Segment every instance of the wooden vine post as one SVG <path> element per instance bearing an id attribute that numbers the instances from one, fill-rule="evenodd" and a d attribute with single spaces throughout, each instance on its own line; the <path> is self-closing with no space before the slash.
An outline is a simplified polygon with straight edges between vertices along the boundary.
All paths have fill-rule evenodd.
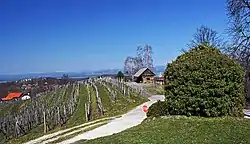
<path id="1" fill-rule="evenodd" d="M 44 127 L 44 133 L 48 132 L 47 131 L 46 121 L 46 117 L 45 110 L 43 111 L 43 115 Z"/>

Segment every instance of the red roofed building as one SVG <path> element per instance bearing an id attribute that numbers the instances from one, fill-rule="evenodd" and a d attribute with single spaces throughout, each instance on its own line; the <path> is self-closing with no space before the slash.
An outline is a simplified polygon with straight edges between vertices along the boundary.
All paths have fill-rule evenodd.
<path id="1" fill-rule="evenodd" d="M 160 73 L 158 77 L 155 78 L 156 83 L 158 83 L 162 85 L 164 84 L 164 77 L 162 73 Z"/>
<path id="2" fill-rule="evenodd" d="M 21 98 L 22 94 L 21 92 L 12 92 L 14 93 L 10 93 L 4 98 L 1 99 L 4 101 L 6 101 L 11 100 L 17 98 Z"/>

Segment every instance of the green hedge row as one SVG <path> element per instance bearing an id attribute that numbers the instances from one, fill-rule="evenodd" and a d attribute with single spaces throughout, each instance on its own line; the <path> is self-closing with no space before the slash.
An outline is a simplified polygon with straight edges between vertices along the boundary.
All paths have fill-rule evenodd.
<path id="1" fill-rule="evenodd" d="M 148 114 L 149 116 L 170 115 L 185 115 L 189 116 L 193 115 L 198 116 L 213 117 L 230 115 L 231 116 L 242 116 L 242 110 L 245 103 L 244 84 L 243 85 L 244 70 L 236 61 L 223 54 L 216 48 L 203 45 L 200 45 L 179 56 L 176 60 L 168 64 L 164 74 L 165 80 L 165 90 L 166 98 L 165 102 L 159 102 L 151 106 Z"/>

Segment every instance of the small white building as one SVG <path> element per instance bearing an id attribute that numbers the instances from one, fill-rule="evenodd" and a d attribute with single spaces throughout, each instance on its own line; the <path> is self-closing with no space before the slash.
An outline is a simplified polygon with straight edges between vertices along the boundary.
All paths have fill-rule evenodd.
<path id="1" fill-rule="evenodd" d="M 21 97 L 21 100 L 27 100 L 31 98 L 29 95 L 29 92 L 28 95 L 25 95 Z"/>

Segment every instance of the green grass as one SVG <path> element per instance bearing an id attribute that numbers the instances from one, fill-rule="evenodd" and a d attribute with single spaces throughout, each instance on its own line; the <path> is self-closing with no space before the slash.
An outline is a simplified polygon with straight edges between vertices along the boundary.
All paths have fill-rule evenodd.
<path id="1" fill-rule="evenodd" d="M 0 139 L 0 144 L 2 143 L 11 144 L 21 144 L 28 141 L 38 138 L 44 135 L 43 130 L 43 125 L 39 125 L 38 127 L 33 129 L 27 134 L 21 137 L 20 137 L 17 139 L 14 138 L 8 141 L 4 141 L 6 140 L 4 139 L 1 141 Z M 56 136 L 58 136 L 63 135 L 69 132 L 71 132 L 80 128 L 86 127 L 91 125 L 103 122 L 112 120 L 113 119 L 115 118 L 103 118 L 105 119 L 100 119 L 92 121 L 88 121 L 93 123 L 89 124 L 87 124 L 83 126 L 79 125 L 73 125 L 77 127 L 75 127 L 68 131 L 64 133 L 62 133 Z M 46 133 L 46 135 L 49 134 L 56 132 L 60 130 L 64 130 L 70 127 L 66 125 L 65 125 L 61 127 L 59 126 L 52 130 Z M 120 116 L 116 116 L 118 117 L 114 117 L 117 118 L 122 117 Z M 83 122 L 82 124 L 84 124 Z"/>
<path id="2" fill-rule="evenodd" d="M 93 87 L 89 86 L 89 87 L 91 94 L 91 102 L 92 100 L 91 106 L 92 110 L 91 121 L 98 119 L 103 118 L 114 116 L 118 116 L 125 113 L 134 108 L 140 104 L 149 100 L 145 98 L 140 96 L 136 96 L 133 92 L 128 98 L 127 96 L 123 96 L 122 94 L 118 92 L 117 94 L 117 98 L 115 102 L 112 102 L 109 96 L 109 94 L 107 90 L 104 86 L 98 85 L 97 85 L 100 97 L 105 111 L 103 116 L 100 116 L 99 113 L 97 105 L 96 94 Z M 56 131 L 61 130 L 78 125 L 82 124 L 86 122 L 85 113 L 85 103 L 87 102 L 88 98 L 88 94 L 86 85 L 82 84 L 80 86 L 80 94 L 77 98 L 78 102 L 76 110 L 73 114 L 71 118 L 69 119 L 65 125 L 56 127 L 52 130 L 48 132 L 47 133 L 47 134 L 52 133 Z M 13 139 L 7 143 L 22 143 L 36 138 L 44 135 L 43 132 L 43 126 L 41 123 L 41 125 L 35 128 L 28 132 L 28 134 L 17 139 Z M 59 95 L 63 101 L 68 98 L 67 95 L 71 94 L 72 88 L 73 87 L 68 87 L 67 90 L 66 95 L 62 96 L 64 90 L 62 89 L 58 90 L 54 96 L 49 95 L 49 94 L 43 97 L 39 97 L 43 99 L 42 100 L 46 99 L 50 99 L 50 103 L 49 106 L 53 106 L 51 104 L 57 102 Z"/>
<path id="3" fill-rule="evenodd" d="M 87 89 L 85 85 L 81 84 L 80 85 L 80 95 L 78 97 L 78 102 L 76 110 L 73 114 L 73 115 L 68 121 L 66 124 L 67 127 L 71 127 L 72 126 L 81 124 L 85 122 L 86 122 L 86 118 L 85 103 L 87 102 L 88 96 Z"/>
<path id="4" fill-rule="evenodd" d="M 98 85 L 97 84 L 100 95 L 100 97 L 102 101 L 103 106 L 105 111 L 104 116 L 111 116 L 120 115 L 125 113 L 139 105 L 147 101 L 148 101 L 148 99 L 140 96 L 137 96 L 133 93 L 132 92 L 130 96 L 125 96 L 119 92 L 118 91 L 119 90 L 110 87 L 111 89 L 117 91 L 117 95 L 116 99 L 113 103 L 109 97 L 109 95 L 108 91 L 104 86 Z"/>
<path id="5" fill-rule="evenodd" d="M 16 112 L 20 112 L 18 111 L 20 110 L 22 106 L 29 105 L 33 102 L 31 100 L 27 100 L 23 101 L 21 100 L 19 101 L 13 102 L 5 104 L 0 104 L 0 117 L 1 117 L 8 114 L 8 113 L 12 114 Z M 40 99 L 41 104 L 42 103 L 45 103 L 45 101 L 49 101 L 49 106 L 52 106 L 58 99 L 57 100 L 58 96 L 58 95 L 62 94 L 62 89 L 58 89 L 56 92 L 56 93 L 53 97 L 53 93 L 55 92 L 50 92 L 47 94 L 43 96 L 40 96 L 36 99 Z"/>
<path id="6" fill-rule="evenodd" d="M 62 106 L 63 104 L 64 106 L 65 102 L 66 104 L 69 99 L 71 95 L 71 93 L 73 90 L 73 85 L 69 85 L 67 89 L 66 90 L 65 96 L 64 94 L 62 98 L 63 100 Z"/>
<path id="7" fill-rule="evenodd" d="M 44 135 L 43 130 L 43 124 L 42 124 L 30 130 L 27 134 L 23 136 L 18 138 L 19 139 L 14 138 L 7 142 L 6 143 L 13 144 L 26 142 L 27 141 Z M 40 98 L 40 102 L 45 103 L 46 100 L 50 106 L 52 106 L 52 104 L 57 102 L 59 97 L 61 97 L 63 101 L 67 101 L 65 100 L 69 97 L 65 96 L 62 96 L 62 94 L 65 88 L 58 90 L 55 95 L 51 95 L 54 94 L 51 92 L 44 96 L 38 97 L 39 100 Z M 63 129 L 63 127 L 58 126 L 53 130 L 52 130 L 47 133 L 46 134 L 57 131 L 58 130 Z M 70 87 L 66 89 L 67 93 L 70 93 L 72 89 L 72 87 Z M 26 104 L 28 104 L 29 103 L 27 102 L 31 100 L 25 100 Z M 19 102 L 12 104 L 10 105 L 17 105 L 18 103 Z M 0 143 L 2 142 L 0 139 Z"/>
<path id="8" fill-rule="evenodd" d="M 38 97 L 42 100 L 40 102 L 44 104 L 45 102 L 46 104 L 46 100 L 47 102 L 51 97 L 52 99 L 51 94 L 52 96 L 53 92 L 49 92 L 49 93 L 43 96 Z"/>
<path id="9" fill-rule="evenodd" d="M 150 84 L 150 85 L 145 87 L 148 93 L 152 94 L 153 95 L 164 95 L 164 86 L 159 84 Z"/>
<path id="10" fill-rule="evenodd" d="M 114 101 L 113 103 L 112 101 L 110 97 L 109 98 L 109 94 L 107 90 L 107 89 L 104 88 L 104 86 L 98 85 L 97 86 L 99 92 L 99 96 L 101 99 L 102 104 L 104 111 L 104 115 L 107 116 L 115 116 L 110 112 L 112 111 L 112 107 L 116 106 L 115 105 Z"/>
<path id="11" fill-rule="evenodd" d="M 93 87 L 91 86 L 89 86 L 89 88 L 91 95 L 91 109 L 90 120 L 94 120 L 99 118 L 100 114 L 99 114 L 97 102 L 96 93 Z"/>
<path id="12" fill-rule="evenodd" d="M 62 95 L 64 90 L 64 88 L 60 89 L 59 89 L 55 92 L 54 96 L 53 93 L 51 96 L 50 94 L 48 106 L 50 107 L 54 107 L 53 106 L 58 100 L 58 96 Z"/>
<path id="13" fill-rule="evenodd" d="M 13 102 L 4 104 L 0 104 L 0 117 L 7 115 L 10 113 L 11 114 L 19 112 L 20 108 L 28 102 L 29 100 L 24 101 L 20 100 L 20 101 Z"/>
<path id="14" fill-rule="evenodd" d="M 188 144 L 199 144 L 197 143 L 208 144 L 212 143 L 215 144 L 246 144 L 250 142 L 250 121 L 248 120 L 238 119 L 229 117 L 221 118 L 206 118 L 194 117 L 186 118 L 184 117 L 180 118 L 173 117 L 169 118 L 157 118 L 154 120 L 150 118 L 146 120 L 140 125 L 132 128 L 120 133 L 110 136 L 88 141 L 81 141 L 77 144 L 98 144 L 102 143 L 111 144 L 140 144 Z"/>
<path id="15" fill-rule="evenodd" d="M 20 102 L 15 102 L 15 103 L 1 104 L 2 105 L 0 111 L 0 116 L 3 116 L 8 114 L 9 113 L 16 112 L 18 109 L 18 105 L 19 107 Z"/>
<path id="16" fill-rule="evenodd" d="M 18 139 L 14 138 L 4 143 L 9 144 L 20 144 L 26 142 L 28 140 L 32 140 L 30 139 L 36 138 L 43 135 L 43 127 L 44 129 L 43 125 L 41 125 L 37 126 L 37 127 L 30 130 L 29 133 L 19 138 Z M 0 142 L 1 144 L 1 140 Z"/>

